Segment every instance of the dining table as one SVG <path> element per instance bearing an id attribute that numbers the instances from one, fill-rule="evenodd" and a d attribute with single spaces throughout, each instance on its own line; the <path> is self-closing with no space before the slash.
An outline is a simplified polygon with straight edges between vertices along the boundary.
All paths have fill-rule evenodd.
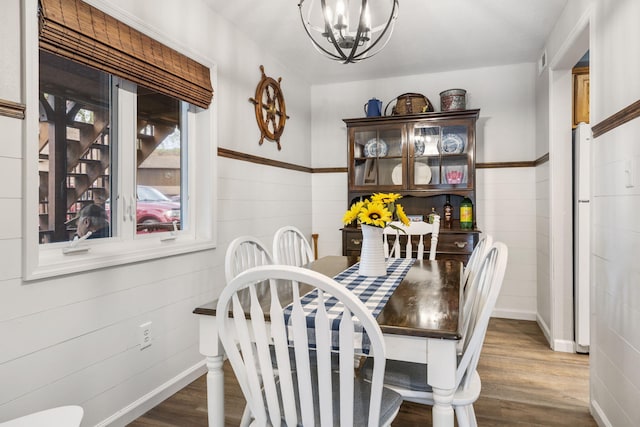
<path id="1" fill-rule="evenodd" d="M 433 390 L 434 404 L 432 408 L 432 424 L 437 427 L 454 427 L 454 411 L 451 405 L 456 387 L 457 344 L 461 338 L 459 317 L 462 294 L 460 287 L 464 265 L 458 260 L 448 259 L 432 260 L 415 260 L 393 292 L 376 318 L 384 337 L 387 359 L 427 364 L 427 383 Z M 193 309 L 199 320 L 200 351 L 206 358 L 207 374 L 206 378 L 208 415 L 209 426 L 224 427 L 224 375 L 223 371 L 224 351 L 218 337 L 216 315 L 216 300 Z M 358 258 L 351 256 L 326 256 L 315 260 L 306 267 L 332 278 L 358 262 Z M 283 284 L 282 304 L 291 303 L 291 296 Z"/>

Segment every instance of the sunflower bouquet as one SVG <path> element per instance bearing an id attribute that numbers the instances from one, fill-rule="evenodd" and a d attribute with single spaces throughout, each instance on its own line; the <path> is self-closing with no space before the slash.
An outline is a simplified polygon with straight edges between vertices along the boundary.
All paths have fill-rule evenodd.
<path id="1" fill-rule="evenodd" d="M 357 220 L 358 223 L 383 228 L 393 221 L 399 221 L 408 226 L 409 220 L 404 211 L 403 206 L 396 202 L 403 196 L 395 193 L 375 193 L 370 198 L 353 203 L 348 211 L 344 214 L 343 222 L 346 226 Z"/>

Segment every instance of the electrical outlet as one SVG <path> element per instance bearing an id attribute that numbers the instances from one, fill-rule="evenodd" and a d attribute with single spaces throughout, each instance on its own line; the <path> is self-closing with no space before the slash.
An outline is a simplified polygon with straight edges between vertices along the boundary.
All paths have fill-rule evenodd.
<path id="1" fill-rule="evenodd" d="M 152 345 L 152 322 L 149 321 L 139 326 L 139 337 L 140 351 Z"/>

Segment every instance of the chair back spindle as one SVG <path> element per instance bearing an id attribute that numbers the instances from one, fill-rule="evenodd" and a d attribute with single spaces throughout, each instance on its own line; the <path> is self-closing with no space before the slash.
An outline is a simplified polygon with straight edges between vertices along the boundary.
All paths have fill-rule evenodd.
<path id="1" fill-rule="evenodd" d="M 240 236 L 232 241 L 228 247 L 225 256 L 225 277 L 227 284 L 240 273 L 248 269 L 256 266 L 273 264 L 273 260 L 268 250 L 260 240 L 252 236 Z"/>
<path id="2" fill-rule="evenodd" d="M 392 257 L 397 258 L 401 258 L 401 253 L 400 236 L 406 235 L 405 257 L 410 259 L 413 255 L 413 247 L 412 236 L 418 236 L 418 242 L 416 254 L 417 259 L 424 259 L 424 236 L 431 234 L 431 241 L 429 251 L 429 260 L 435 260 L 440 227 L 440 217 L 436 215 L 432 224 L 425 222 L 411 222 L 409 226 L 406 226 L 400 222 L 395 221 L 390 223 L 383 231 L 384 247 L 384 253 L 386 258 Z M 391 244 L 389 236 L 395 236 Z"/>
<path id="3" fill-rule="evenodd" d="M 314 254 L 308 242 L 300 230 L 292 226 L 285 226 L 276 231 L 273 241 L 273 256 L 276 264 L 281 264 L 299 266 L 304 266 L 314 260 Z"/>

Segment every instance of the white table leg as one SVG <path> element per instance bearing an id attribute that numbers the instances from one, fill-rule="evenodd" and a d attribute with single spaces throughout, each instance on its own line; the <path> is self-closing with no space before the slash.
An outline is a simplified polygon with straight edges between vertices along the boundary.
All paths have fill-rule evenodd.
<path id="1" fill-rule="evenodd" d="M 435 339 L 428 339 L 427 361 L 428 377 L 429 384 L 433 389 L 433 396 L 435 404 L 432 409 L 433 427 L 454 427 L 454 412 L 452 404 L 456 383 L 456 376 L 457 362 L 456 345 L 457 341 L 453 340 Z"/>
<path id="2" fill-rule="evenodd" d="M 224 353 L 218 338 L 217 321 L 215 316 L 209 315 L 200 315 L 200 353 L 206 356 L 206 363 L 208 371 L 206 379 L 207 381 L 207 398 L 208 422 L 210 427 L 224 427 L 224 373 L 223 369 Z"/>
<path id="3" fill-rule="evenodd" d="M 454 396 L 455 389 L 449 390 L 434 388 L 433 393 L 434 405 L 432 409 L 432 414 L 433 426 L 444 427 L 454 427 L 454 411 L 451 404 Z"/>
<path id="4" fill-rule="evenodd" d="M 207 381 L 207 397 L 208 421 L 210 427 L 223 427 L 225 418 L 224 415 L 224 382 L 223 359 L 222 355 L 216 356 L 207 356 L 206 363 L 208 371 L 206 379 Z"/>

